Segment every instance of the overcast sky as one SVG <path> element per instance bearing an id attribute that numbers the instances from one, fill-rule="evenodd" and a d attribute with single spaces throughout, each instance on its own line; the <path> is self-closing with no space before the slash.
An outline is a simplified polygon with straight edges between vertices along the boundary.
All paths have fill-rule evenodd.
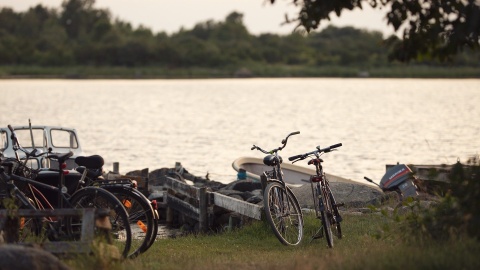
<path id="1" fill-rule="evenodd" d="M 234 11 L 244 14 L 243 22 L 251 34 L 257 35 L 261 33 L 289 34 L 293 29 L 295 25 L 281 25 L 287 13 L 292 19 L 297 13 L 299 9 L 292 5 L 293 0 L 277 0 L 274 5 L 264 0 L 95 0 L 95 7 L 110 10 L 112 17 L 129 22 L 135 27 L 142 25 L 157 33 L 163 31 L 169 34 L 176 32 L 182 27 L 186 29 L 192 29 L 195 24 L 209 20 L 224 21 L 227 15 Z M 357 28 L 380 31 L 386 35 L 394 34 L 393 28 L 386 25 L 385 16 L 385 11 L 379 10 L 374 10 L 369 7 L 364 7 L 365 10 L 345 11 L 340 18 L 333 14 L 331 22 L 321 22 L 322 28 L 330 23 L 337 26 L 353 26 Z M 9 7 L 17 11 L 23 11 L 38 4 L 49 7 L 60 9 L 63 0 L 0 0 L 0 7 Z"/>

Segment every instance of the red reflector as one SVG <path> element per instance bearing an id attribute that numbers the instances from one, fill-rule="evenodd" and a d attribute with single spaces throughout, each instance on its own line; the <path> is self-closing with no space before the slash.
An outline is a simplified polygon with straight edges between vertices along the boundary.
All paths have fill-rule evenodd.
<path id="1" fill-rule="evenodd" d="M 320 182 L 322 180 L 322 176 L 312 176 L 311 179 L 312 182 Z"/>
<path id="2" fill-rule="evenodd" d="M 61 166 L 62 169 L 65 169 L 67 167 L 66 163 L 62 163 Z"/>
<path id="3" fill-rule="evenodd" d="M 63 173 L 64 175 L 68 175 L 69 173 L 68 169 L 67 171 L 63 171 Z"/>
<path id="4" fill-rule="evenodd" d="M 154 210 L 155 208 L 155 210 L 158 209 L 157 201 L 156 200 L 152 200 L 151 203 L 152 206 Z"/>

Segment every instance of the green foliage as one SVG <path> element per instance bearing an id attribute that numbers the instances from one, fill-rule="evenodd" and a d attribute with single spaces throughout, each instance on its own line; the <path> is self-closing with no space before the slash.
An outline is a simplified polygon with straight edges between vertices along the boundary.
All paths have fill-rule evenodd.
<path id="1" fill-rule="evenodd" d="M 477 156 L 468 160 L 466 166 L 458 162 L 452 167 L 450 174 L 450 188 L 446 195 L 437 203 L 424 208 L 418 201 L 409 202 L 410 210 L 406 215 L 402 216 L 401 221 L 404 221 L 402 229 L 408 232 L 414 237 L 407 239 L 424 242 L 433 239 L 442 241 L 466 237 L 480 240 L 480 207 L 480 163 Z"/>
<path id="2" fill-rule="evenodd" d="M 480 5 L 478 1 L 472 0 L 434 0 L 430 1 L 418 0 L 408 1 L 386 0 L 346 0 L 342 1 L 334 0 L 306 0 L 300 1 L 294 0 L 292 1 L 300 7 L 297 18 L 293 20 L 309 32 L 319 27 L 321 21 L 330 20 L 332 15 L 340 16 L 343 10 L 362 9 L 363 5 L 369 5 L 374 8 L 380 8 L 387 9 L 386 15 L 387 23 L 396 30 L 403 30 L 403 40 L 391 39 L 393 48 L 390 58 L 406 62 L 423 58 L 446 60 L 467 48 L 480 49 Z M 273 4 L 275 0 L 270 0 Z"/>
<path id="3" fill-rule="evenodd" d="M 94 8 L 94 0 L 69 0 L 63 2 L 60 10 L 44 8 L 41 4 L 31 8 L 25 12 L 18 13 L 8 8 L 0 8 L 0 66 L 33 67 L 73 67 L 77 66 L 137 68 L 142 67 L 159 67 L 171 69 L 199 69 L 230 70 L 229 76 L 244 66 L 255 74 L 264 75 L 257 69 L 272 70 L 273 64 L 279 69 L 288 70 L 292 76 L 315 76 L 322 74 L 329 76 L 357 76 L 360 71 L 376 69 L 387 77 L 385 66 L 395 68 L 398 64 L 388 62 L 389 49 L 385 44 L 397 45 L 401 41 L 392 39 L 385 43 L 381 33 L 361 30 L 350 27 L 341 28 L 329 27 L 320 32 L 307 35 L 301 32 L 294 32 L 288 35 L 263 34 L 256 36 L 250 34 L 243 23 L 243 13 L 233 12 L 220 22 L 210 20 L 199 23 L 189 30 L 183 29 L 171 35 L 163 33 L 154 33 L 146 27 L 133 28 L 130 24 L 117 19 L 113 20 L 108 10 Z M 463 51 L 458 57 L 456 66 L 468 66 L 478 69 L 479 54 L 472 51 Z M 415 63 L 436 67 L 437 62 L 426 58 Z M 452 72 L 446 72 L 447 77 Z M 417 76 L 413 73 L 407 76 Z"/>

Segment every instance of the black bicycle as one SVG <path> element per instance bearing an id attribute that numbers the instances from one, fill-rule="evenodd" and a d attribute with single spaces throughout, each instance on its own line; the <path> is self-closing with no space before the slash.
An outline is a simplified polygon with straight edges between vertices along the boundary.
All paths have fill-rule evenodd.
<path id="1" fill-rule="evenodd" d="M 251 150 L 256 149 L 267 155 L 263 160 L 264 164 L 272 167 L 272 171 L 265 171 L 263 174 L 264 179 L 266 179 L 266 185 L 264 189 L 264 209 L 267 220 L 278 239 L 285 245 L 296 245 L 300 243 L 303 236 L 303 217 L 300 206 L 297 199 L 294 194 L 284 181 L 281 167 L 282 159 L 278 154 L 286 145 L 289 137 L 301 133 L 298 131 L 289 134 L 286 138 L 282 140 L 282 146 L 267 152 L 254 144 Z"/>
<path id="2" fill-rule="evenodd" d="M 316 169 L 316 175 L 311 175 L 310 180 L 314 204 L 317 218 L 321 219 L 321 223 L 322 225 L 315 235 L 312 236 L 312 240 L 323 237 L 324 232 L 326 237 L 327 243 L 330 248 L 334 247 L 332 234 L 336 236 L 340 239 L 342 236 L 341 222 L 342 218 L 337 208 L 344 205 L 337 203 L 332 192 L 331 191 L 328 180 L 323 170 L 321 155 L 332 151 L 343 145 L 340 143 L 322 149 L 318 145 L 315 151 L 290 157 L 288 159 L 294 163 L 309 157 L 312 159 L 307 163 L 310 165 L 314 165 Z"/>

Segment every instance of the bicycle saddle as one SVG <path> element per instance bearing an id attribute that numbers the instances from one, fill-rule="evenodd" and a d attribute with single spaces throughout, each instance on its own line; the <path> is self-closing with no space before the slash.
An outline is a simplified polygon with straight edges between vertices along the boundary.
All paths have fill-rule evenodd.
<path id="1" fill-rule="evenodd" d="M 281 157 L 279 156 L 277 161 L 276 157 L 273 155 L 268 155 L 264 157 L 263 162 L 265 165 L 269 166 L 273 166 L 277 165 L 278 160 L 280 163 L 280 165 L 283 161 Z"/>
<path id="2" fill-rule="evenodd" d="M 51 159 L 55 159 L 57 160 L 59 164 L 65 163 L 72 155 L 73 157 L 73 153 L 74 152 L 70 151 L 67 153 L 61 154 L 63 153 L 51 154 L 47 157 Z"/>
<path id="3" fill-rule="evenodd" d="M 75 162 L 77 165 L 86 167 L 88 169 L 100 169 L 102 168 L 104 164 L 104 160 L 101 156 L 97 155 L 94 155 L 90 156 L 77 156 L 79 157 L 75 158 Z"/>

